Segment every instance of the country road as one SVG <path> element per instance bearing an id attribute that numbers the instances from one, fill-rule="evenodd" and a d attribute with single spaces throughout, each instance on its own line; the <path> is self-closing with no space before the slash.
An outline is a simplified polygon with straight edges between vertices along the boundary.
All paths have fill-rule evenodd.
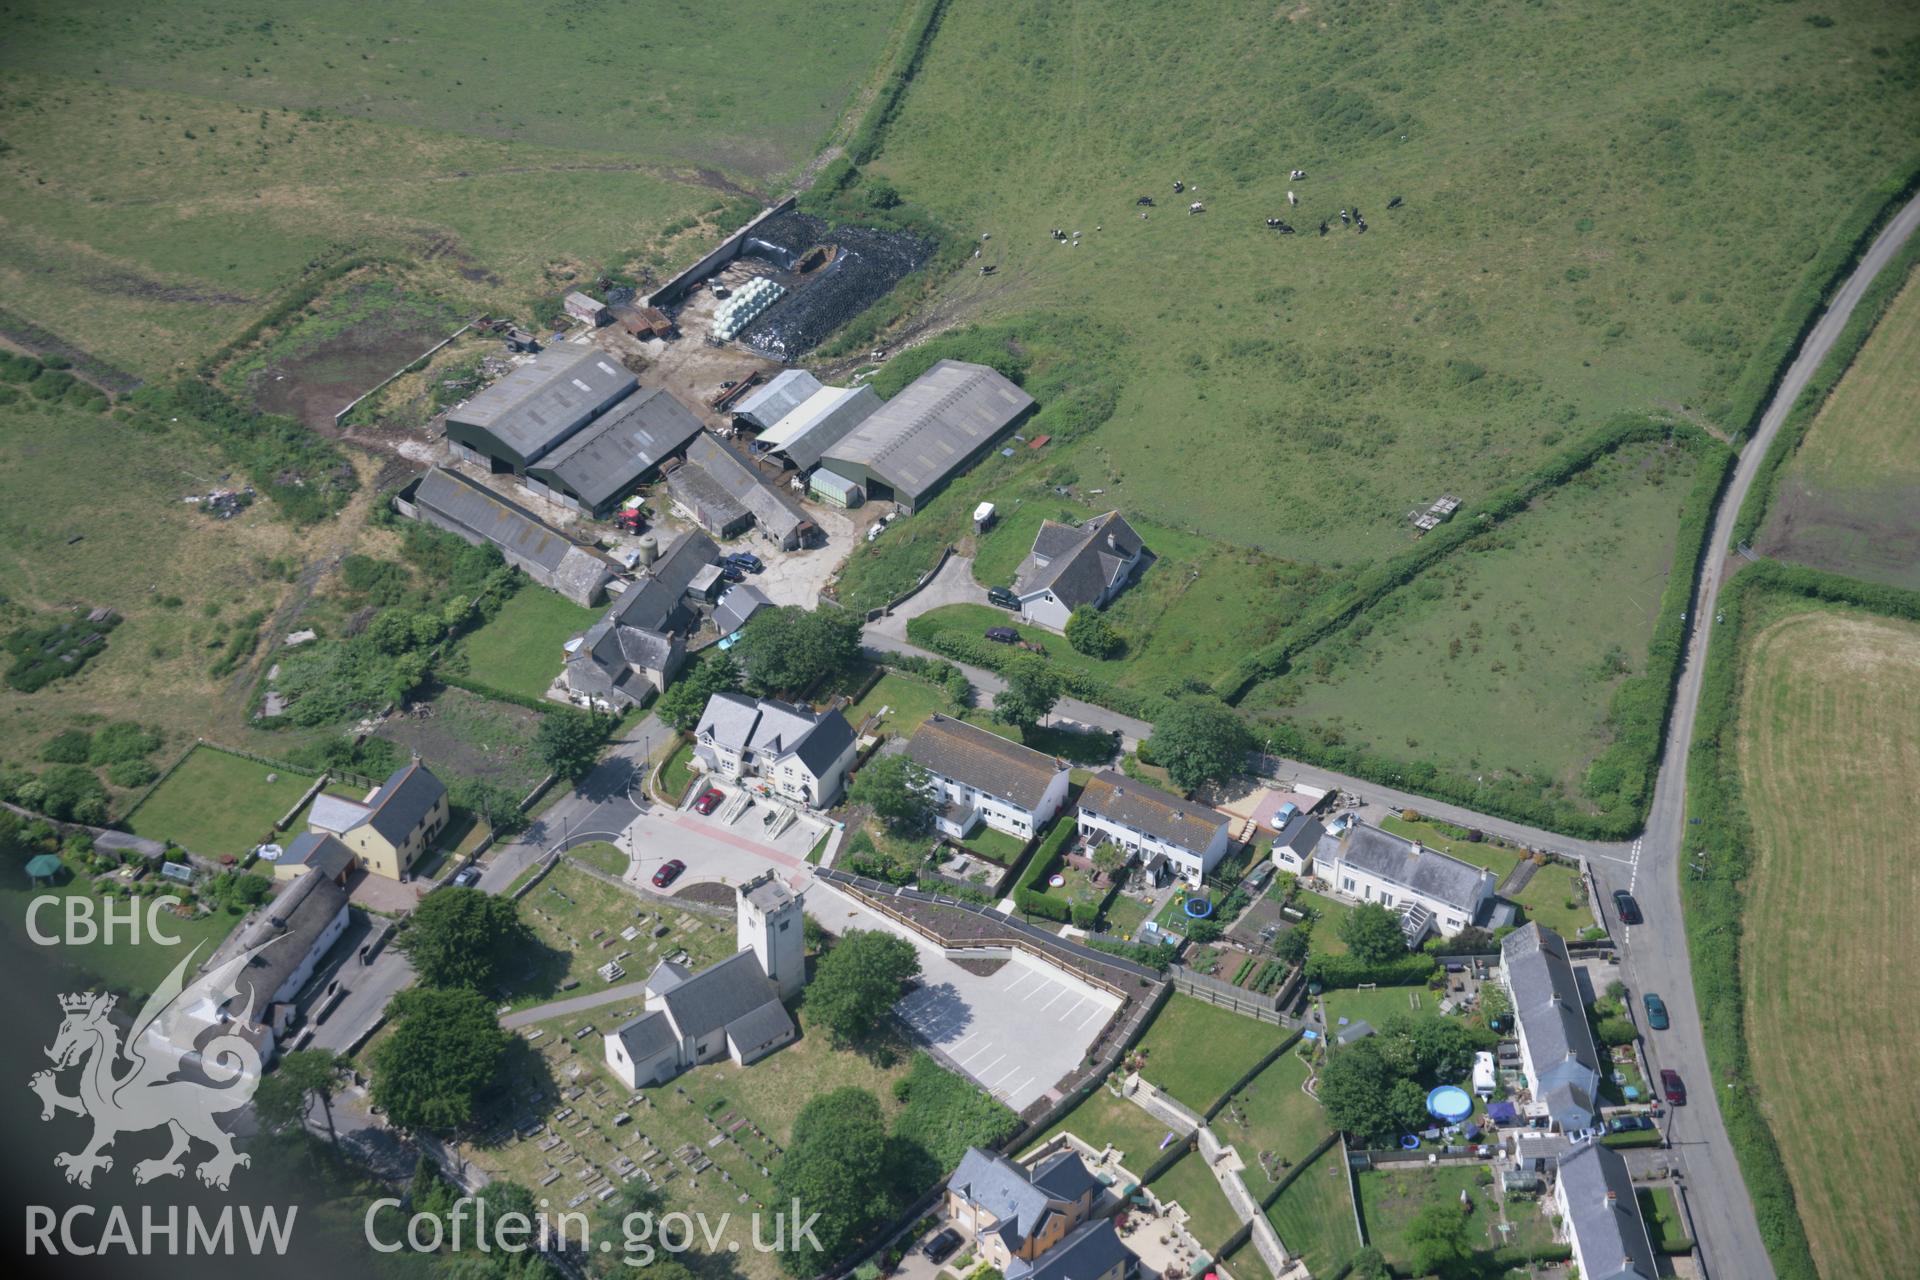
<path id="1" fill-rule="evenodd" d="M 1702 685 L 1704 663 L 1722 585 L 1726 578 L 1733 523 L 1772 441 L 1815 370 L 1824 361 L 1864 292 L 1920 223 L 1920 197 L 1903 208 L 1871 246 L 1808 335 L 1743 452 L 1718 509 L 1692 614 L 1693 626 L 1676 690 L 1665 749 L 1636 865 L 1593 864 L 1616 935 L 1623 940 L 1623 976 L 1634 992 L 1657 991 L 1668 1005 L 1671 1029 L 1648 1036 L 1656 1068 L 1674 1068 L 1689 1085 L 1689 1104 L 1675 1112 L 1669 1138 L 1685 1158 L 1695 1226 L 1710 1274 L 1716 1280 L 1757 1280 L 1774 1274 L 1721 1117 L 1716 1094 L 1724 1085 L 1709 1073 L 1694 993 L 1679 890 L 1684 835 L 1686 767 Z M 1622 930 L 1604 895 L 1617 887 L 1634 891 L 1648 923 Z"/>

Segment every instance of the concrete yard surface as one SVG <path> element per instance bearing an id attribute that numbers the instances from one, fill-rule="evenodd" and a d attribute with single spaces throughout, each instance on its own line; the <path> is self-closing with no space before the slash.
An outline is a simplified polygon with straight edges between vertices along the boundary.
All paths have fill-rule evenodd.
<path id="1" fill-rule="evenodd" d="M 804 893 L 806 909 L 832 934 L 852 929 L 885 929 L 914 943 L 923 964 L 918 986 L 895 1006 L 908 1028 L 946 1065 L 970 1077 L 1018 1112 L 1048 1093 L 1058 1081 L 1080 1064 L 1095 1037 L 1119 1007 L 1120 1000 L 1065 970 L 1017 951 L 990 973 L 976 973 L 948 958 L 944 950 L 920 935 L 870 909 L 828 883 L 815 880 Z"/>

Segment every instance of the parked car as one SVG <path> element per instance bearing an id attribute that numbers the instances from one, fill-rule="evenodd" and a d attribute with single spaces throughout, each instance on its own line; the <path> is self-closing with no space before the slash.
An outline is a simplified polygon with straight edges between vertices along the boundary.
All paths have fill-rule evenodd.
<path id="1" fill-rule="evenodd" d="M 1019 640 L 1018 632 L 1013 627 L 992 627 L 985 630 L 984 638 L 995 643 L 1008 644 L 1016 644 Z"/>
<path id="2" fill-rule="evenodd" d="M 665 888 L 675 881 L 686 869 L 684 862 L 678 859 L 672 859 L 665 863 L 654 872 L 651 878 L 652 884 L 657 888 Z"/>
<path id="3" fill-rule="evenodd" d="M 988 588 L 987 593 L 988 602 L 993 605 L 1008 609 L 1018 609 L 1020 604 L 1019 598 L 1009 588 L 996 586 Z"/>
<path id="4" fill-rule="evenodd" d="M 724 557 L 724 562 L 733 564 L 748 572 L 757 573 L 764 571 L 765 565 L 759 558 L 750 552 L 736 551 Z"/>
<path id="5" fill-rule="evenodd" d="M 1643 916 L 1633 896 L 1627 890 L 1615 890 L 1612 896 L 1621 922 L 1626 925 L 1637 925 L 1643 923 Z"/>
<path id="6" fill-rule="evenodd" d="M 710 815 L 724 798 L 724 793 L 717 789 L 710 788 L 700 795 L 694 804 L 695 811 L 703 815 Z"/>
<path id="7" fill-rule="evenodd" d="M 721 564 L 721 575 L 724 580 L 730 583 L 740 583 L 745 581 L 746 571 L 734 562 L 728 561 Z"/>
<path id="8" fill-rule="evenodd" d="M 1656 1126 L 1652 1118 L 1645 1115 L 1620 1115 L 1610 1119 L 1607 1126 L 1609 1131 L 1615 1133 L 1622 1133 L 1654 1130 Z"/>
<path id="9" fill-rule="evenodd" d="M 930 1239 L 923 1248 L 924 1255 L 936 1265 L 944 1263 L 958 1248 L 963 1238 L 959 1232 L 950 1227 L 942 1230 Z"/>
<path id="10" fill-rule="evenodd" d="M 1686 1105 L 1686 1087 L 1677 1072 L 1670 1068 L 1661 1070 L 1660 1075 L 1663 1095 L 1668 1103 L 1673 1106 Z"/>
<path id="11" fill-rule="evenodd" d="M 1670 1024 L 1667 1010 L 1661 997 L 1654 993 L 1647 993 L 1642 997 L 1651 1029 L 1662 1031 L 1667 1030 Z"/>
<path id="12" fill-rule="evenodd" d="M 454 877 L 452 883 L 458 887 L 471 887 L 477 883 L 481 877 L 482 868 L 477 865 L 469 865 L 458 872 Z"/>

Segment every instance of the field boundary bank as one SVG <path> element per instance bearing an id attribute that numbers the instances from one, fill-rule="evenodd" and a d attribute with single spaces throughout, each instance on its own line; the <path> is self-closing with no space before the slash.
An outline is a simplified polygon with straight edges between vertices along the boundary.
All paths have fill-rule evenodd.
<path id="1" fill-rule="evenodd" d="M 1742 1084 L 1718 1093 L 1723 1120 L 1755 1209 L 1764 1244 L 1781 1280 L 1816 1280 L 1817 1273 L 1789 1174 L 1760 1097 L 1751 1084 L 1741 971 L 1746 879 L 1751 867 L 1751 829 L 1745 815 L 1732 738 L 1737 728 L 1749 610 L 1768 595 L 1798 596 L 1812 604 L 1844 604 L 1892 618 L 1920 621 L 1920 594 L 1774 560 L 1762 560 L 1735 574 L 1719 597 L 1728 623 L 1714 632 L 1706 659 L 1699 709 L 1687 762 L 1687 815 L 1701 825 L 1686 827 L 1689 854 L 1704 868 L 1680 881 L 1692 977 L 1701 1014 L 1704 1046 L 1715 1078 Z"/>
<path id="2" fill-rule="evenodd" d="M 1731 391 L 1726 408 L 1727 430 L 1742 444 L 1752 436 L 1802 344 L 1874 240 L 1910 197 L 1920 192 L 1920 157 L 1913 157 L 1898 171 L 1906 176 L 1890 178 L 1871 188 L 1842 225 L 1854 229 L 1829 245 L 1818 261 L 1813 277 L 1801 285 L 1787 307 L 1775 335 Z"/>
<path id="3" fill-rule="evenodd" d="M 1830 353 L 1815 372 L 1789 412 L 1760 463 L 1731 531 L 1731 550 L 1750 543 L 1759 534 L 1778 497 L 1784 474 L 1814 424 L 1920 265 L 1920 239 L 1912 239 L 1898 251 L 1865 292 Z"/>
<path id="4" fill-rule="evenodd" d="M 870 162 L 883 148 L 886 131 L 896 116 L 939 31 L 949 0 L 922 0 L 905 37 L 898 69 L 879 87 L 864 119 L 849 140 L 845 151 L 849 161 L 856 166 Z"/>
<path id="5" fill-rule="evenodd" d="M 144 380 L 112 364 L 14 312 L 0 308 L 0 337 L 44 361 L 49 356 L 65 358 L 71 362 L 71 371 L 103 390 L 117 396 L 130 394 L 146 384 Z"/>

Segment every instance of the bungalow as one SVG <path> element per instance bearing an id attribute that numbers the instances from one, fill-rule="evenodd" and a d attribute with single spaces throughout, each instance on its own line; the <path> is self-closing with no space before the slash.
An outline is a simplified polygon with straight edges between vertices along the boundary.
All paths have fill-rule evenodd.
<path id="1" fill-rule="evenodd" d="M 1489 871 L 1357 820 L 1322 833 L 1312 855 L 1314 873 L 1343 897 L 1379 903 L 1398 912 L 1409 948 L 1417 947 L 1431 930 L 1448 937 L 1485 921 L 1493 909 L 1496 877 Z"/>
<path id="2" fill-rule="evenodd" d="M 948 1218 L 969 1230 L 989 1263 L 1011 1276 L 1014 1263 L 1031 1264 L 1059 1244 L 1089 1217 L 1102 1187 L 1075 1150 L 1060 1150 L 1041 1158 L 1029 1169 L 996 1152 L 970 1147 L 949 1179 L 945 1193 Z"/>
<path id="3" fill-rule="evenodd" d="M 1587 1280 L 1654 1280 L 1659 1273 L 1652 1244 L 1624 1157 L 1593 1139 L 1579 1144 L 1560 1158 L 1553 1195 L 1561 1220 L 1565 1223 L 1579 1275 Z"/>
<path id="4" fill-rule="evenodd" d="M 604 1053 L 609 1068 L 629 1089 L 660 1084 L 695 1066 L 726 1059 L 748 1066 L 795 1039 L 798 1033 L 782 997 L 797 995 L 804 980 L 804 948 L 800 899 L 769 872 L 736 888 L 737 932 L 741 950 L 695 974 L 673 961 L 661 961 L 645 982 L 645 1011 L 604 1036 Z"/>
<path id="5" fill-rule="evenodd" d="M 1078 827 L 1086 840 L 1111 842 L 1145 862 L 1163 856 L 1185 881 L 1196 888 L 1226 854 L 1230 843 L 1229 818 L 1212 809 L 1159 790 L 1112 771 L 1101 771 L 1084 786 L 1078 806 Z"/>
<path id="6" fill-rule="evenodd" d="M 1117 511 L 1110 511 L 1076 527 L 1049 520 L 1042 523 L 1030 553 L 1016 572 L 1013 591 L 1019 599 L 1021 613 L 1034 622 L 1061 631 L 1074 610 L 1086 606 L 1103 609 L 1125 586 L 1146 553 L 1138 534 Z"/>
<path id="7" fill-rule="evenodd" d="M 911 758 L 928 770 L 937 803 L 934 825 L 943 835 L 963 840 L 979 822 L 1026 841 L 1059 812 L 1068 791 L 1069 769 L 1058 760 L 962 721 L 935 713 L 911 737 L 906 748 Z"/>
<path id="8" fill-rule="evenodd" d="M 735 780 L 746 775 L 758 776 L 783 797 L 816 808 L 826 808 L 838 800 L 857 750 L 852 728 L 838 709 L 823 714 L 771 700 L 758 700 L 739 693 L 722 692 L 712 695 L 696 728 L 694 752 L 712 774 Z"/>
<path id="9" fill-rule="evenodd" d="M 334 837 L 371 873 L 400 880 L 446 826 L 449 819 L 448 791 L 444 784 L 417 758 L 391 774 L 382 785 L 359 802 L 323 793 L 315 798 L 307 816 L 309 831 Z"/>
<path id="10" fill-rule="evenodd" d="M 1576 1133 L 1593 1127 L 1600 1109 L 1599 1093 L 1603 1064 L 1586 1017 L 1584 1003 L 1564 940 L 1555 932 L 1531 922 L 1509 934 L 1501 942 L 1500 978 L 1510 994 L 1523 1067 L 1532 1097 L 1527 1110 L 1531 1115 L 1544 1116 L 1563 1132 Z"/>

